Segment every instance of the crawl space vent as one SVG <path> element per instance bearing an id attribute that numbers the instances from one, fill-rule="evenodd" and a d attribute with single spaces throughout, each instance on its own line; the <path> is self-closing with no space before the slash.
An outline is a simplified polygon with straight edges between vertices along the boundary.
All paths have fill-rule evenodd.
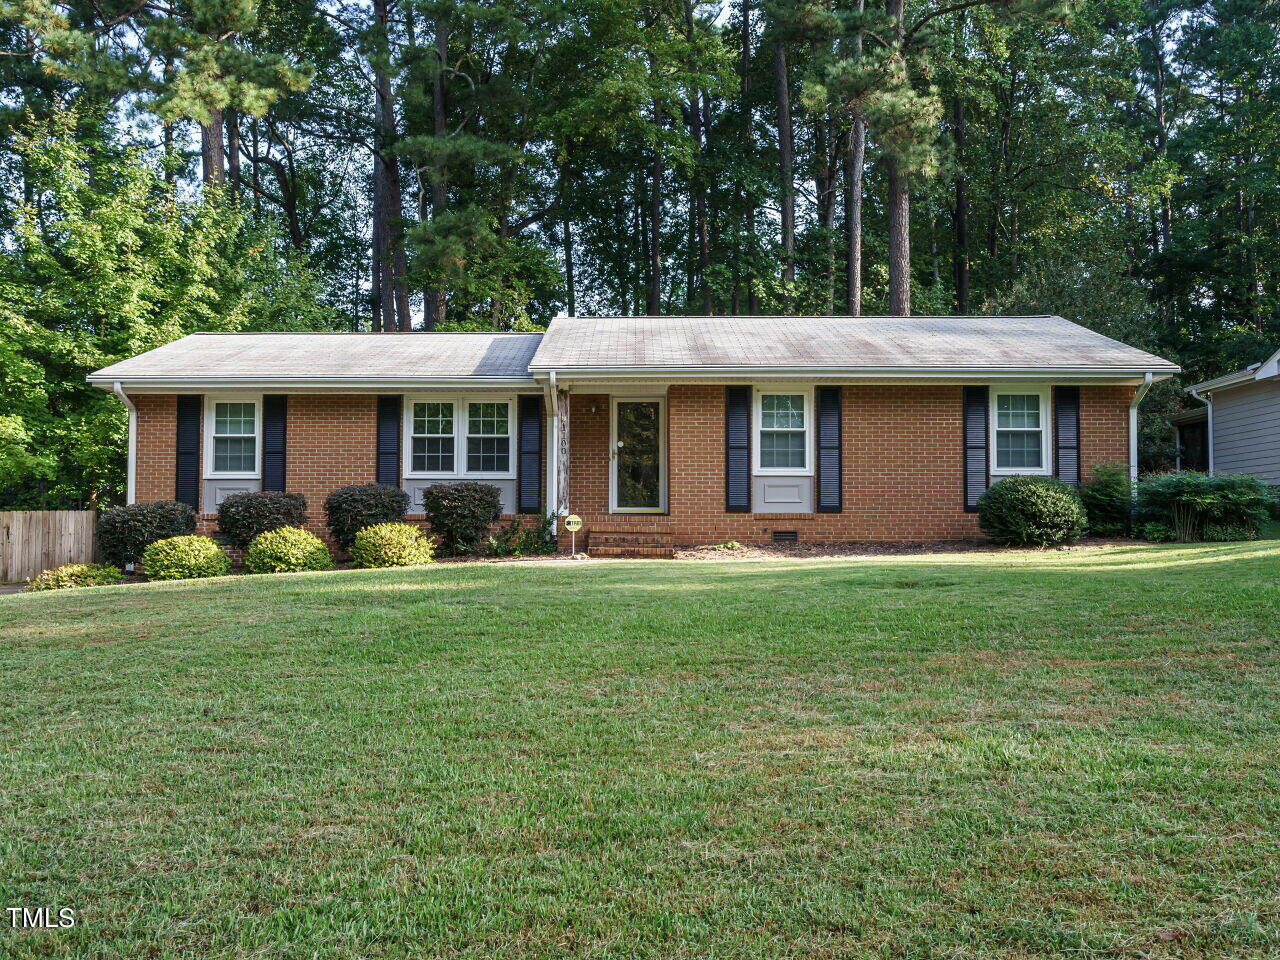
<path id="1" fill-rule="evenodd" d="M 797 531 L 780 531 L 776 530 L 772 532 L 772 542 L 777 543 L 791 543 L 798 542 L 798 535 Z"/>

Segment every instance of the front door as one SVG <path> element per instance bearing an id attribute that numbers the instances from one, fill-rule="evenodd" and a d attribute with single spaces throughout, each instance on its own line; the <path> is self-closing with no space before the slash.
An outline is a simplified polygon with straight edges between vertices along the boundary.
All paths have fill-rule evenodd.
<path id="1" fill-rule="evenodd" d="M 663 400 L 659 399 L 615 399 L 613 403 L 612 460 L 612 505 L 615 512 L 656 513 L 665 510 L 665 482 Z"/>

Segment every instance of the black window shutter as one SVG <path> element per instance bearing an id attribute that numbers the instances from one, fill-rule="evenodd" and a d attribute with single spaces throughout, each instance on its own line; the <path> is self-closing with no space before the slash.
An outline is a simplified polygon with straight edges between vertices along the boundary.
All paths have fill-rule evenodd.
<path id="1" fill-rule="evenodd" d="M 518 455 L 517 508 L 519 513 L 536 514 L 542 510 L 542 476 L 543 406 L 542 397 L 537 395 L 525 395 L 518 398 Z"/>
<path id="2" fill-rule="evenodd" d="M 985 386 L 965 386 L 963 390 L 964 474 L 965 512 L 974 512 L 977 508 L 977 501 L 989 486 L 989 388 Z"/>
<path id="3" fill-rule="evenodd" d="M 747 386 L 727 386 L 725 391 L 726 441 L 726 512 L 751 512 L 751 473 L 750 452 L 751 414 L 751 388 Z"/>
<path id="4" fill-rule="evenodd" d="M 174 497 L 176 501 L 190 505 L 195 510 L 199 510 L 200 450 L 202 397 L 197 395 L 178 395 L 177 400 L 175 491 Z"/>
<path id="5" fill-rule="evenodd" d="M 818 513 L 840 513 L 842 508 L 841 473 L 841 388 L 837 386 L 819 386 L 815 391 L 817 438 L 816 507 Z"/>
<path id="6" fill-rule="evenodd" d="M 1054 475 L 1066 483 L 1078 484 L 1081 478 L 1080 449 L 1080 388 L 1076 386 L 1057 386 L 1053 392 L 1055 443 L 1054 464 Z"/>
<path id="7" fill-rule="evenodd" d="M 287 429 L 287 395 L 269 395 L 263 397 L 262 442 L 262 490 L 267 491 L 283 491 L 285 487 L 286 435 Z"/>
<path id="8" fill-rule="evenodd" d="M 400 486 L 401 397 L 396 394 L 377 397 L 376 482 L 381 485 Z"/>

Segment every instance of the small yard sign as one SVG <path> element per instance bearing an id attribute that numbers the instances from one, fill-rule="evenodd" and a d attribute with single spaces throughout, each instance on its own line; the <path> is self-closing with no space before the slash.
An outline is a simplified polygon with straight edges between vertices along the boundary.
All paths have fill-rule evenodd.
<path id="1" fill-rule="evenodd" d="M 577 557 L 576 544 L 576 532 L 581 529 L 583 524 L 581 518 L 576 515 L 570 514 L 563 519 L 565 529 L 571 533 L 571 556 Z"/>

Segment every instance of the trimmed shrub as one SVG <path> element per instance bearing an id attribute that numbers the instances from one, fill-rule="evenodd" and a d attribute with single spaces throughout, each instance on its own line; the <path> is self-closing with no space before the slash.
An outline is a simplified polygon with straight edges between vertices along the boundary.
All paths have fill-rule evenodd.
<path id="1" fill-rule="evenodd" d="M 1269 519 L 1275 500 L 1274 492 L 1259 478 L 1246 475 L 1220 474 L 1212 476 L 1203 473 L 1184 471 L 1146 476 L 1139 483 L 1136 491 L 1139 520 L 1161 522 L 1172 527 L 1179 541 L 1190 542 L 1200 539 L 1206 526 L 1229 527 L 1254 531 Z"/>
<path id="2" fill-rule="evenodd" d="M 366 527 L 357 534 L 350 552 L 353 560 L 358 566 L 373 568 L 421 565 L 432 562 L 434 558 L 434 545 L 417 526 L 408 523 L 392 522 Z"/>
<path id="3" fill-rule="evenodd" d="M 403 521 L 409 505 L 408 495 L 398 487 L 371 484 L 347 486 L 334 491 L 326 498 L 325 504 L 328 526 L 336 542 L 341 549 L 349 551 L 358 532 L 366 527 L 382 523 Z"/>
<path id="4" fill-rule="evenodd" d="M 245 551 L 244 566 L 251 573 L 275 573 L 328 570 L 332 565 L 333 561 L 328 547 L 315 535 L 298 527 L 286 526 L 263 532 L 254 537 Z"/>
<path id="5" fill-rule="evenodd" d="M 149 545 L 143 553 L 141 562 L 147 577 L 152 580 L 190 579 L 222 576 L 229 573 L 231 565 L 227 555 L 212 538 L 201 536 L 179 536 L 157 541 Z"/>
<path id="6" fill-rule="evenodd" d="M 999 544 L 1049 546 L 1076 539 L 1082 535 L 1087 525 L 1085 510 L 1076 491 L 1069 485 L 1055 478 L 1035 476 L 1010 476 L 994 484 L 978 499 L 979 526 Z"/>
<path id="7" fill-rule="evenodd" d="M 1173 542 L 1176 538 L 1175 531 L 1165 523 L 1158 521 L 1150 521 L 1139 527 L 1139 534 L 1141 538 L 1150 542 Z"/>
<path id="8" fill-rule="evenodd" d="M 1202 527 L 1202 540 L 1209 542 L 1230 542 L 1256 540 L 1259 535 L 1256 527 L 1208 522 Z"/>
<path id="9" fill-rule="evenodd" d="M 423 504 L 426 515 L 445 552 L 457 554 L 477 553 L 488 538 L 490 528 L 501 518 L 500 490 L 494 486 L 476 482 L 434 484 L 423 491 Z"/>
<path id="10" fill-rule="evenodd" d="M 307 500 L 300 494 L 275 491 L 264 491 L 235 494 L 225 498 L 218 508 L 218 522 L 220 531 L 233 546 L 244 548 L 260 534 L 285 527 L 300 527 L 306 523 Z"/>
<path id="11" fill-rule="evenodd" d="M 1125 536 L 1130 532 L 1133 503 L 1133 487 L 1129 477 L 1129 468 L 1127 464 L 1113 461 L 1099 464 L 1093 468 L 1093 478 L 1081 487 L 1080 496 L 1086 511 L 1090 532 L 1102 536 Z"/>
<path id="12" fill-rule="evenodd" d="M 29 581 L 25 588 L 26 591 L 42 591 L 81 587 L 109 585 L 119 583 L 123 578 L 123 572 L 115 566 L 100 564 L 72 563 L 44 571 Z"/>
<path id="13" fill-rule="evenodd" d="M 99 550 L 104 559 L 117 566 L 139 562 L 148 546 L 157 541 L 194 533 L 196 526 L 196 513 L 189 505 L 173 501 L 155 501 L 105 509 L 99 516 L 96 533 Z"/>

